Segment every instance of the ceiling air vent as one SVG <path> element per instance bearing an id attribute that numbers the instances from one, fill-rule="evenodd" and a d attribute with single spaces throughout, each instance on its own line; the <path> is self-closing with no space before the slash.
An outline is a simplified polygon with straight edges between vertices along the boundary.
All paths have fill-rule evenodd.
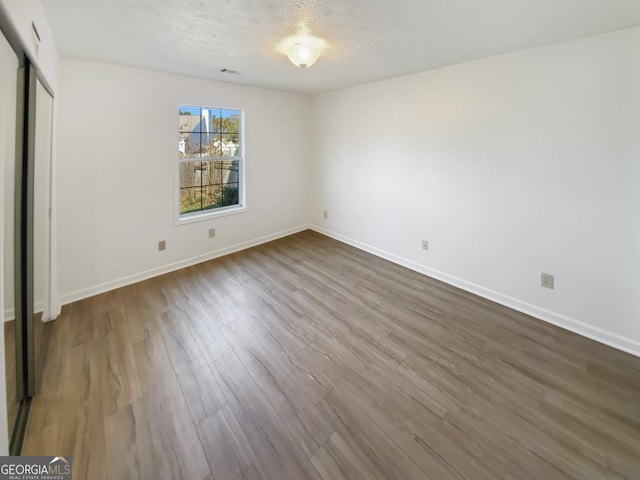
<path id="1" fill-rule="evenodd" d="M 234 70 L 226 68 L 221 68 L 219 71 L 219 72 L 233 75 L 240 75 L 241 73 L 241 72 Z"/>

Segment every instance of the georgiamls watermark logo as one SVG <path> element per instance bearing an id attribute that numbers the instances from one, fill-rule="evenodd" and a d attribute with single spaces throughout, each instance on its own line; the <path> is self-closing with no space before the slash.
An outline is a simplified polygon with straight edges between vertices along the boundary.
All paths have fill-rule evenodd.
<path id="1" fill-rule="evenodd" d="M 0 480 L 72 480 L 72 457 L 54 456 L 5 456 L 0 458 Z"/>

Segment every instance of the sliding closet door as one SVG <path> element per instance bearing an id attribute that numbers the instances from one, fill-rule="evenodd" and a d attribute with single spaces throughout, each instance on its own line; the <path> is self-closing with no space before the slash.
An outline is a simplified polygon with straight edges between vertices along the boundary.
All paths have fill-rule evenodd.
<path id="1" fill-rule="evenodd" d="M 4 36 L 0 33 L 0 170 L 2 174 L 2 239 L 2 255 L 3 311 L 5 375 L 8 438 L 11 438 L 19 412 L 19 386 L 22 394 L 23 382 L 17 370 L 15 303 L 14 259 L 15 255 L 14 241 L 15 217 L 16 147 L 16 136 L 23 132 L 15 127 L 17 122 L 18 88 L 18 58 Z"/>
<path id="2" fill-rule="evenodd" d="M 30 400 L 35 394 L 38 375 L 37 363 L 42 345 L 42 320 L 50 320 L 49 316 L 51 261 L 50 180 L 51 176 L 53 99 L 52 91 L 43 76 L 32 64 L 17 31 L 0 7 L 0 141 L 2 217 L 1 230 L 2 296 L 0 304 L 4 309 L 3 320 L 5 338 L 0 347 L 4 347 L 5 371 L 5 386 L 8 415 L 6 426 L 10 440 L 10 454 L 20 454 L 30 408 Z"/>
<path id="3" fill-rule="evenodd" d="M 35 382 L 38 376 L 41 353 L 43 329 L 43 320 L 48 321 L 50 293 L 50 237 L 51 227 L 49 210 L 51 191 L 50 187 L 52 147 L 53 97 L 37 78 L 35 90 L 36 105 L 35 110 L 33 193 L 33 230 L 34 234 L 33 253 L 34 323 L 34 352 L 33 356 L 35 372 L 30 378 L 29 393 L 31 397 L 35 392 Z"/>

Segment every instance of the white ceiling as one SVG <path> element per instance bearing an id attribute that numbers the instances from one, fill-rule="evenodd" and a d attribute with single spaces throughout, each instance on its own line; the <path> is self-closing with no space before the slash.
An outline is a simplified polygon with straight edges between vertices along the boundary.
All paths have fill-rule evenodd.
<path id="1" fill-rule="evenodd" d="M 403 75 L 517 50 L 596 34 L 640 24 L 640 0 L 261 0 L 42 0 L 61 55 L 244 84 L 305 93 L 318 93 Z M 282 38 L 295 34 L 299 24 L 305 20 L 312 32 L 329 42 L 330 47 L 315 65 L 304 71 L 290 64 L 286 56 L 276 52 L 276 46 Z M 221 67 L 241 71 L 240 75 L 220 74 Z"/>

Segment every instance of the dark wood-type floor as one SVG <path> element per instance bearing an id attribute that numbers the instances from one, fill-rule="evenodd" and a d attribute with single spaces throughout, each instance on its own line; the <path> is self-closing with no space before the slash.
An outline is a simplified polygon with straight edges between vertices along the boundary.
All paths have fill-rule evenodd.
<path id="1" fill-rule="evenodd" d="M 73 455 L 74 479 L 296 480 L 455 479 L 640 479 L 640 360 L 446 285 L 309 231 L 69 305 L 51 326 L 39 393 L 34 402 L 24 455 Z"/>

